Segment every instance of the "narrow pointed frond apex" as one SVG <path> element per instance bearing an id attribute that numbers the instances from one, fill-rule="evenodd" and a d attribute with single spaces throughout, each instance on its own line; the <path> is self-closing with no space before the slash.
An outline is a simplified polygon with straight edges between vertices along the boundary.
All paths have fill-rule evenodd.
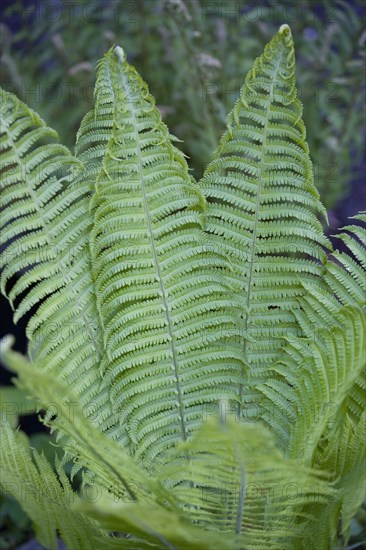
<path id="1" fill-rule="evenodd" d="M 282 24 L 279 29 L 278 33 L 284 36 L 288 36 L 291 37 L 291 30 L 288 24 Z"/>
<path id="2" fill-rule="evenodd" d="M 120 62 L 124 63 L 126 60 L 126 54 L 122 47 L 116 45 L 113 51 L 113 52 L 115 56 Z"/>

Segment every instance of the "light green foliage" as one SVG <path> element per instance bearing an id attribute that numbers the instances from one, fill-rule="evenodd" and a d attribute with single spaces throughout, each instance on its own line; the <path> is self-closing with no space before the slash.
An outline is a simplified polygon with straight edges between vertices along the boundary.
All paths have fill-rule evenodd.
<path id="1" fill-rule="evenodd" d="M 282 27 L 275 38 L 269 43 L 248 74 L 233 111 L 228 115 L 227 128 L 212 161 L 208 166 L 200 183 L 209 204 L 206 227 L 230 261 L 230 269 L 227 274 L 240 301 L 243 321 L 243 349 L 248 369 L 245 377 L 251 388 L 240 386 L 240 398 L 247 406 L 253 398 L 250 394 L 256 379 L 268 376 L 268 366 L 276 360 L 283 345 L 283 337 L 299 332 L 294 313 L 301 305 L 298 298 L 304 291 L 303 284 L 320 277 L 329 245 L 317 216 L 325 214 L 313 182 L 312 168 L 305 139 L 305 128 L 301 119 L 302 107 L 296 96 L 294 71 L 295 67 L 293 44 L 288 27 Z"/>
<path id="2" fill-rule="evenodd" d="M 240 348 L 235 358 L 235 332 L 239 336 L 238 319 L 231 312 L 236 304 L 230 298 L 220 272 L 226 261 L 208 247 L 202 227 L 202 197 L 188 174 L 188 168 L 181 152 L 173 146 L 171 137 L 151 96 L 135 70 L 127 64 L 121 47 L 109 51 L 99 66 L 96 88 L 95 109 L 86 116 L 79 131 L 76 152 L 84 166 L 83 177 L 86 182 L 94 181 L 95 191 L 90 205 L 95 215 L 90 244 L 98 310 L 104 332 L 105 353 L 100 364 L 103 386 L 107 387 L 115 416 L 119 419 L 118 437 L 126 437 L 132 453 L 151 461 L 170 446 L 187 438 L 202 416 L 202 408 L 216 402 L 218 393 L 229 397 L 240 372 Z M 231 339 L 234 344 L 229 353 L 224 347 Z"/>
<path id="3" fill-rule="evenodd" d="M 13 432 L 6 419 L 2 417 L 0 426 L 1 446 L 1 482 L 3 490 L 10 493 L 17 498 L 32 520 L 37 538 L 46 548 L 56 548 L 56 528 L 69 548 L 76 548 L 85 549 L 90 548 L 91 541 L 97 542 L 97 537 L 101 532 L 97 525 L 79 513 L 76 513 L 69 508 L 79 498 L 73 491 L 60 463 L 56 463 L 58 479 L 45 457 L 31 450 L 22 436 L 23 432 Z"/>
<path id="4" fill-rule="evenodd" d="M 98 66 L 94 106 L 84 118 L 77 135 L 75 155 L 57 143 L 57 137 L 32 110 L 8 92 L 1 91 L 1 165 L 2 291 L 12 304 L 15 319 L 27 316 L 29 359 L 12 350 L 13 339 L 4 340 L 0 348 L 2 363 L 18 374 L 19 400 L 29 395 L 46 411 L 42 421 L 55 433 L 64 457 L 56 458 L 54 470 L 43 454 L 31 452 L 25 435 L 3 418 L 1 456 L 3 467 L 2 490 L 16 497 L 32 520 L 39 541 L 54 549 L 58 532 L 71 550 L 86 548 L 130 548 L 288 550 L 325 550 L 347 543 L 352 519 L 365 495 L 365 285 L 364 212 L 340 234 L 346 252 L 333 251 L 320 223 L 325 211 L 314 185 L 300 102 L 296 95 L 294 51 L 290 28 L 283 24 L 253 66 L 227 119 L 227 128 L 200 182 L 190 177 L 184 155 L 177 149 L 146 86 L 119 46 L 110 49 Z M 74 491 L 65 472 L 71 463 L 71 476 L 82 473 L 81 493 Z M 51 503 L 37 501 L 37 491 L 47 490 L 55 497 Z M 21 485 L 30 487 L 31 498 L 24 500 Z"/>
<path id="5" fill-rule="evenodd" d="M 38 115 L 12 95 L 1 90 L 2 173 L 1 204 L 3 211 L 1 216 L 2 232 L 0 243 L 4 250 L 2 256 L 1 291 L 7 296 L 14 311 L 15 323 L 34 307 L 38 307 L 36 316 L 31 317 L 27 325 L 27 336 L 30 342 L 29 355 L 57 376 L 67 377 L 83 406 L 91 405 L 99 409 L 106 400 L 99 390 L 100 377 L 98 367 L 98 356 L 102 354 L 101 332 L 98 326 L 92 278 L 88 240 L 91 227 L 89 208 L 90 191 L 86 181 L 82 186 L 77 175 L 82 166 L 66 148 L 58 143 L 56 132 L 48 128 Z M 60 366 L 69 354 L 73 356 L 73 369 L 67 368 L 61 371 Z M 22 274 L 8 291 L 8 282 L 18 273 Z"/>

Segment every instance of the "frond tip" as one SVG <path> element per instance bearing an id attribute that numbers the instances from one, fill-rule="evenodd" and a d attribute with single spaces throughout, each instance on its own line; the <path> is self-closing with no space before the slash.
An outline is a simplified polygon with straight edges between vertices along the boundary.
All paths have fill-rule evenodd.
<path id="1" fill-rule="evenodd" d="M 125 52 L 122 47 L 118 46 L 117 45 L 114 49 L 114 53 L 121 63 L 124 63 L 126 60 L 126 56 Z"/>
<path id="2" fill-rule="evenodd" d="M 291 36 L 291 30 L 288 24 L 282 24 L 279 29 L 279 34 L 281 34 L 285 36 Z"/>

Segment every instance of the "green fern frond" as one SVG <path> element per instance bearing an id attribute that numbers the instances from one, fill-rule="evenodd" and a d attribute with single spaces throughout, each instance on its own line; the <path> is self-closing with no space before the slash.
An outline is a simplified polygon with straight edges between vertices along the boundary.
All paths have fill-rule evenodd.
<path id="1" fill-rule="evenodd" d="M 227 271 L 227 276 L 240 297 L 243 322 L 242 349 L 250 370 L 244 372 L 239 392 L 246 414 L 251 415 L 249 402 L 255 399 L 251 385 L 267 376 L 269 367 L 278 359 L 286 336 L 299 333 L 294 311 L 298 306 L 297 297 L 305 292 L 301 282 L 308 281 L 309 285 L 320 276 L 326 256 L 325 249 L 330 247 L 317 216 L 326 215 L 314 185 L 312 167 L 305 138 L 305 128 L 301 118 L 302 106 L 296 96 L 295 79 L 295 59 L 291 33 L 288 25 L 283 25 L 249 72 L 239 98 L 227 121 L 227 130 L 222 137 L 220 145 L 199 184 L 208 202 L 206 226 L 218 248 L 230 259 L 232 271 Z"/>
<path id="2" fill-rule="evenodd" d="M 186 440 L 202 419 L 204 407 L 217 402 L 220 396 L 233 397 L 242 363 L 239 347 L 234 345 L 239 333 L 238 319 L 235 315 L 235 299 L 230 297 L 220 271 L 226 261 L 207 246 L 202 227 L 203 197 L 191 179 L 182 153 L 175 148 L 145 83 L 128 63 L 121 48 L 117 47 L 109 51 L 99 65 L 95 96 L 95 108 L 84 120 L 78 134 L 77 153 L 85 168 L 85 178 L 96 188 L 91 203 L 94 219 L 91 240 L 92 261 L 99 315 L 103 329 L 106 352 L 102 359 L 101 368 L 104 387 L 108 387 L 114 415 L 119 418 L 119 429 L 115 434 L 124 444 L 128 443 L 131 453 L 151 463 L 179 440 Z"/>
<path id="3" fill-rule="evenodd" d="M 1 473 L 0 486 L 2 491 L 15 497 L 32 520 L 37 538 L 47 549 L 56 550 L 57 546 L 56 533 L 60 534 L 68 548 L 73 549 L 87 550 L 98 545 L 102 536 L 102 530 L 98 528 L 95 522 L 86 518 L 82 513 L 71 510 L 70 506 L 80 500 L 77 494 L 73 491 L 60 463 L 56 460 L 56 472 L 54 472 L 45 457 L 30 449 L 25 434 L 12 430 L 6 418 L 2 416 L 0 424 L 0 433 L 1 445 L 0 449 Z"/>
<path id="4" fill-rule="evenodd" d="M 99 358 L 103 349 L 102 334 L 98 323 L 90 265 L 88 242 L 92 219 L 88 212 L 90 195 L 87 185 L 74 185 L 73 178 L 81 169 L 81 163 L 71 155 L 68 149 L 58 143 L 56 132 L 46 126 L 37 114 L 11 94 L 0 90 L 0 146 L 1 162 L 0 206 L 1 218 L 1 291 L 9 300 L 14 310 L 14 322 L 18 321 L 22 316 L 31 314 L 27 324 L 27 336 L 30 342 L 29 355 L 43 368 L 58 378 L 66 380 L 81 401 L 82 406 L 101 411 L 109 406 L 107 392 L 100 392 Z"/>
<path id="5" fill-rule="evenodd" d="M 195 439 L 185 446 L 191 459 L 185 468 L 183 464 L 183 452 L 165 468 L 164 477 L 173 484 L 172 492 L 189 512 L 193 520 L 209 530 L 214 528 L 228 535 L 227 548 L 258 548 L 289 549 L 301 548 L 307 537 L 306 531 L 309 527 L 317 533 L 325 517 L 321 511 L 322 506 L 334 497 L 334 491 L 323 474 L 298 464 L 284 457 L 275 445 L 273 435 L 259 424 L 238 423 L 230 418 L 219 424 L 211 419 L 201 430 Z M 305 506 L 309 506 L 309 514 L 302 516 L 301 510 Z"/>
<path id="6" fill-rule="evenodd" d="M 364 335 L 364 327 L 356 324 L 359 317 L 365 314 L 366 292 L 366 251 L 364 241 L 365 230 L 363 225 L 366 220 L 365 213 L 360 213 L 353 218 L 361 223 L 361 225 L 346 226 L 338 237 L 348 246 L 344 252 L 334 251 L 326 263 L 324 278 L 319 285 L 309 287 L 305 284 L 306 293 L 301 299 L 301 308 L 296 310 L 296 316 L 304 335 L 311 339 L 317 338 L 323 327 L 327 327 L 328 332 L 337 331 L 344 335 L 344 326 L 339 317 L 339 309 L 342 305 L 346 308 L 356 308 L 355 318 L 351 321 L 355 324 L 350 341 L 346 343 L 348 347 L 353 346 L 353 353 L 355 359 L 356 350 L 362 348 Z M 364 366 L 364 359 L 360 355 L 355 365 L 359 372 L 349 392 L 346 408 L 346 413 L 356 428 L 365 407 L 366 395 L 366 370 Z M 342 362 L 346 359 L 343 353 L 334 358 L 335 363 L 331 369 L 339 371 L 345 368 Z M 347 364 L 347 373 L 352 380 L 354 373 Z"/>
<path id="7" fill-rule="evenodd" d="M 25 391 L 39 400 L 46 410 L 51 402 L 53 415 L 46 414 L 43 421 L 52 428 L 67 437 L 62 440 L 63 447 L 67 452 L 67 457 L 75 461 L 81 466 L 85 467 L 92 473 L 92 477 L 87 476 L 87 481 L 110 492 L 117 498 L 131 502 L 137 501 L 143 497 L 147 503 L 157 495 L 169 503 L 169 496 L 161 487 L 159 492 L 160 485 L 154 478 L 150 478 L 144 470 L 136 465 L 133 460 L 117 442 L 98 430 L 98 424 L 91 418 L 87 418 L 76 396 L 67 384 L 62 381 L 55 380 L 47 373 L 31 364 L 19 353 L 11 349 L 12 342 L 9 338 L 1 343 L 0 350 L 1 361 L 18 374 L 17 384 Z"/>
<path id="8" fill-rule="evenodd" d="M 359 225 L 352 224 L 343 228 L 341 233 L 336 236 L 346 245 L 346 252 L 335 251 L 332 255 L 327 265 L 326 280 L 332 290 L 336 295 L 339 301 L 344 304 L 355 302 L 365 306 L 366 304 L 366 212 L 361 212 L 353 218 Z"/>
<path id="9" fill-rule="evenodd" d="M 268 399 L 267 421 L 289 457 L 303 464 L 328 472 L 331 481 L 337 489 L 337 498 L 328 503 L 326 536 L 334 538 L 341 514 L 343 532 L 348 529 L 351 519 L 366 496 L 365 451 L 364 437 L 365 433 L 365 415 L 364 404 L 366 400 L 365 368 L 366 364 L 366 321 L 361 308 L 354 306 L 343 306 L 339 310 L 333 324 L 323 325 L 306 339 L 291 338 L 285 352 L 284 360 L 275 366 L 268 382 L 262 385 L 261 390 Z M 314 535 L 313 543 L 315 548 L 318 535 Z M 356 394 L 357 407 L 354 406 Z"/>
<path id="10" fill-rule="evenodd" d="M 305 464 L 312 466 L 320 441 L 327 435 L 330 425 L 338 426 L 345 417 L 345 406 L 356 381 L 361 377 L 365 366 L 366 340 L 366 323 L 362 310 L 354 306 L 345 306 L 340 308 L 333 325 L 323 326 L 306 338 L 289 338 L 283 360 L 273 367 L 273 377 L 263 384 L 262 391 L 270 400 L 271 406 L 268 410 L 268 419 L 275 433 L 281 433 L 279 440 L 290 458 L 299 459 Z M 336 446 L 337 442 L 332 433 L 329 436 Z M 278 412 L 278 416 L 273 414 L 274 411 Z"/>

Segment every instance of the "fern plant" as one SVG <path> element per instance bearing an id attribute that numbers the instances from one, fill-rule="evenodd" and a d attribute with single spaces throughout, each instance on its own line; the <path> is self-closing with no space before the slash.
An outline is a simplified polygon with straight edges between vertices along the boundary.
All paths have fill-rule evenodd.
<path id="1" fill-rule="evenodd" d="M 347 542 L 351 519 L 364 498 L 365 420 L 365 253 L 362 241 L 366 216 L 362 213 L 339 235 L 347 249 L 343 254 L 333 250 L 319 221 L 326 216 L 314 184 L 300 101 L 296 98 L 294 49 L 290 28 L 283 24 L 249 72 L 237 102 L 227 119 L 227 128 L 201 181 L 194 181 L 146 86 L 119 46 L 110 49 L 98 66 L 94 107 L 82 121 L 73 155 L 34 111 L 9 93 L 1 90 L 1 223 L 2 227 L 1 288 L 13 307 L 15 321 L 26 315 L 29 358 L 13 351 L 11 337 L 1 343 L 2 362 L 18 374 L 16 384 L 45 410 L 43 421 L 54 430 L 64 454 L 53 469 L 44 456 L 31 449 L 23 433 L 15 430 L 4 413 L 1 425 L 2 490 L 16 497 L 32 520 L 37 537 L 46 548 L 56 548 L 57 533 L 71 550 L 95 548 L 246 549 L 328 549 Z M 73 476 L 81 470 L 83 480 L 80 494 L 73 489 L 64 469 L 71 462 Z"/>

